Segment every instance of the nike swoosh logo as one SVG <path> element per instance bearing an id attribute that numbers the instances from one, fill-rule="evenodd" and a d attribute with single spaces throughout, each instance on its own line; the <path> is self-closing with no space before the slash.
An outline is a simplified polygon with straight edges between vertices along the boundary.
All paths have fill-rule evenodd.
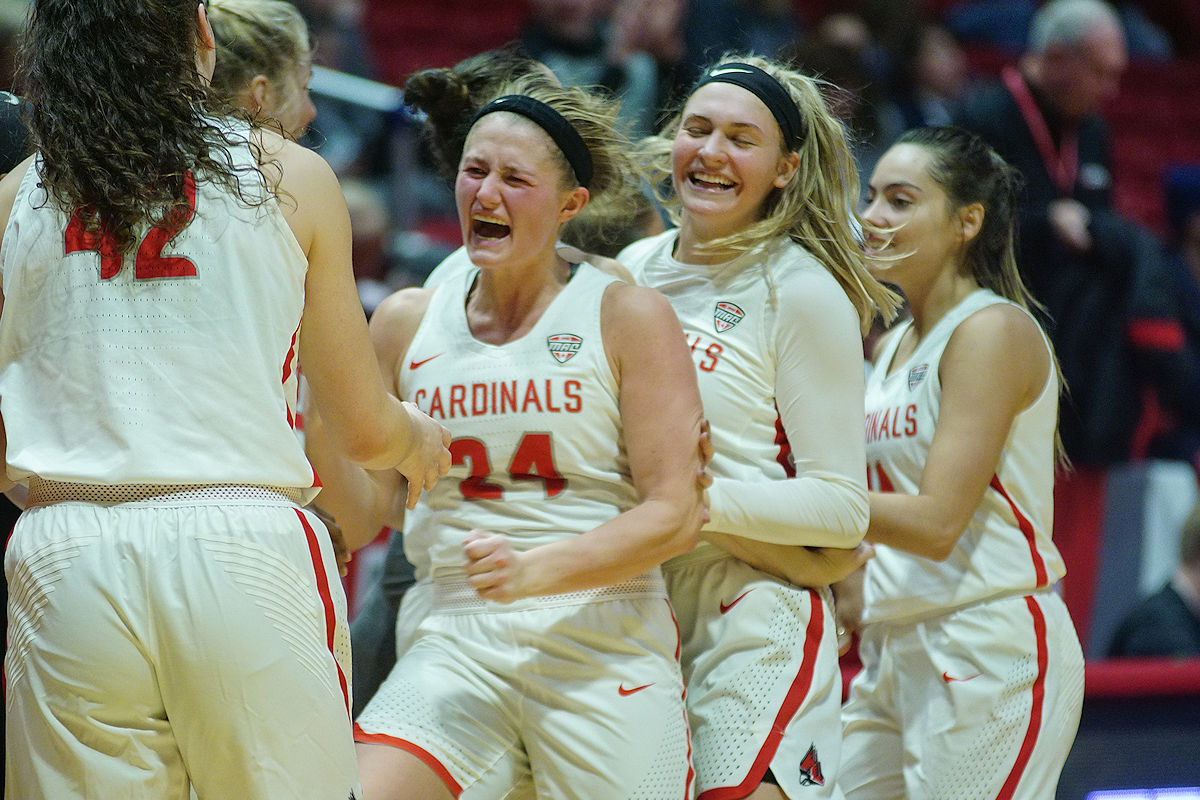
<path id="1" fill-rule="evenodd" d="M 414 370 L 434 359 L 440 356 L 442 353 L 437 354 L 418 361 L 410 360 L 409 367 L 410 370 Z"/>
<path id="2" fill-rule="evenodd" d="M 619 695 L 624 696 L 628 696 L 637 693 L 654 685 L 654 683 L 649 683 L 644 685 L 626 689 L 623 684 L 619 684 L 618 691 Z"/>
<path id="3" fill-rule="evenodd" d="M 980 677 L 981 673 L 977 673 L 966 677 L 956 677 L 952 676 L 947 672 L 943 672 L 942 678 L 947 684 L 956 681 L 968 681 L 975 678 Z"/>
<path id="4" fill-rule="evenodd" d="M 745 591 L 727 604 L 722 601 L 720 604 L 720 613 L 725 614 L 737 604 L 748 594 L 754 589 L 752 588 Z"/>

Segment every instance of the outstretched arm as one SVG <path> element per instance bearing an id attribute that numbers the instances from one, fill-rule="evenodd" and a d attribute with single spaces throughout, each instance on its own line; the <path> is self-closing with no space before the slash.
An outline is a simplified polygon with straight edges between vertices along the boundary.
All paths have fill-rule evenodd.
<path id="1" fill-rule="evenodd" d="M 366 333 L 366 322 L 350 268 L 350 224 L 346 204 L 331 168 L 314 152 L 264 132 L 264 144 L 277 164 L 264 167 L 269 174 L 275 166 L 282 176 L 279 181 L 280 205 L 309 263 L 305 284 L 305 304 L 301 333 L 302 361 L 316 404 L 332 438 L 351 460 L 370 468 L 399 470 L 418 491 L 430 487 L 449 470 L 448 431 L 412 406 L 406 406 L 384 389 Z"/>
<path id="2" fill-rule="evenodd" d="M 415 502 L 415 497 L 409 497 L 408 484 L 397 470 L 368 470 L 347 459 L 333 440 L 319 412 L 309 411 L 306 417 L 306 447 L 311 462 L 324 486 L 316 502 L 336 520 L 349 549 L 354 550 L 372 541 L 383 527 L 402 528 L 407 501 Z M 379 375 L 388 391 L 398 398 L 398 370 L 426 310 L 431 291 L 419 289 L 406 289 L 391 295 L 378 306 L 370 321 L 369 332 Z"/>

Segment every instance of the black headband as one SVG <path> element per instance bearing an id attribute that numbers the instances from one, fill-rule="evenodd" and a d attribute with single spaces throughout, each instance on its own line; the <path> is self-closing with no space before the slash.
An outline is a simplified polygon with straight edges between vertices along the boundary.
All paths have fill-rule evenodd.
<path id="1" fill-rule="evenodd" d="M 593 166 L 591 154 L 583 139 L 567 119 L 550 106 L 531 97 L 520 95 L 505 95 L 489 102 L 478 111 L 472 120 L 471 127 L 484 115 L 499 111 L 514 113 L 530 119 L 547 133 L 565 156 L 580 186 L 588 187 L 593 174 Z"/>
<path id="2" fill-rule="evenodd" d="M 702 75 L 692 92 L 709 83 L 720 82 L 732 84 L 748 90 L 760 99 L 770 111 L 779 126 L 788 150 L 797 150 L 803 138 L 803 123 L 795 102 L 784 86 L 770 74 L 758 67 L 740 62 L 727 62 L 712 67 Z"/>

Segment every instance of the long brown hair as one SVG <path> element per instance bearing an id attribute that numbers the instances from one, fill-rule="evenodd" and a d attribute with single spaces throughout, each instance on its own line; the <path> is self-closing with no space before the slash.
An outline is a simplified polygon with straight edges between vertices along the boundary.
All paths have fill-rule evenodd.
<path id="1" fill-rule="evenodd" d="M 41 156 L 39 177 L 49 199 L 66 212 L 79 211 L 90 230 L 104 230 L 122 254 L 133 248 L 140 227 L 164 223 L 185 200 L 186 174 L 221 182 L 245 201 L 239 177 L 250 168 L 234 166 L 229 147 L 246 142 L 206 114 L 211 91 L 195 66 L 198 41 L 197 0 L 35 0 L 22 50 L 20 71 L 32 143 Z"/>

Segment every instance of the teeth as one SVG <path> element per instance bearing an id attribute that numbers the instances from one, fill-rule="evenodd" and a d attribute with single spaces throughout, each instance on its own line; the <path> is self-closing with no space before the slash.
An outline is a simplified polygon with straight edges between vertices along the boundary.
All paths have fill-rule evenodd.
<path id="1" fill-rule="evenodd" d="M 705 172 L 696 172 L 692 174 L 694 180 L 702 181 L 707 183 L 711 183 L 727 187 L 732 186 L 733 182 L 722 176 Z"/>
<path id="2" fill-rule="evenodd" d="M 473 215 L 472 219 L 477 222 L 493 223 L 494 224 L 507 226 L 507 223 L 503 220 L 495 217 L 482 215 Z"/>

